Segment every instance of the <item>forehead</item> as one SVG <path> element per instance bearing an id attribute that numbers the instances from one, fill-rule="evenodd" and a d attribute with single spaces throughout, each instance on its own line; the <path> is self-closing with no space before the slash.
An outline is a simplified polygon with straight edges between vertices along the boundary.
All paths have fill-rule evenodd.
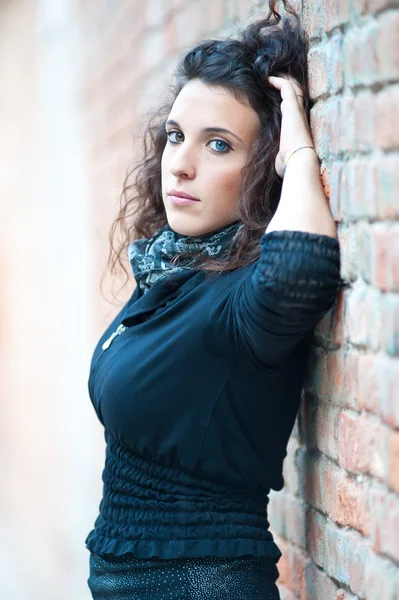
<path id="1" fill-rule="evenodd" d="M 170 112 L 169 118 L 177 121 L 183 128 L 187 127 L 200 129 L 204 127 L 223 127 L 235 133 L 245 141 L 250 141 L 258 135 L 260 128 L 260 118 L 254 109 L 248 105 L 238 101 L 231 92 L 221 86 L 213 87 L 205 84 L 198 80 L 193 80 L 186 84 L 177 97 Z"/>

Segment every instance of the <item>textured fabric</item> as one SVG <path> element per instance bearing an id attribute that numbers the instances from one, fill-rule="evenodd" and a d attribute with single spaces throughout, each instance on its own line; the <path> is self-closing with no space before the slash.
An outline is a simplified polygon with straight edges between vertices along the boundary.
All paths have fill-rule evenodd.
<path id="1" fill-rule="evenodd" d="M 206 546 L 208 555 L 219 556 L 246 554 L 251 544 L 250 554 L 275 557 L 275 546 L 265 542 L 265 531 L 268 527 L 265 498 L 270 489 L 281 490 L 284 484 L 282 468 L 288 442 L 297 415 L 314 326 L 333 305 L 337 292 L 342 286 L 338 240 L 331 237 L 297 231 L 273 231 L 261 237 L 259 259 L 246 267 L 206 280 L 203 272 L 187 269 L 155 282 L 145 294 L 138 285 L 132 296 L 103 334 L 94 350 L 88 383 L 91 400 L 104 430 L 109 461 L 104 469 L 104 490 L 98 518 L 87 540 L 87 548 L 99 554 L 112 546 L 115 553 L 138 552 L 144 559 L 146 543 L 152 553 L 164 558 L 180 558 L 183 549 L 186 558 Z M 215 488 L 216 484 L 224 487 L 232 501 L 240 494 L 248 500 L 233 509 Z M 258 526 L 260 510 L 253 501 L 257 493 L 263 493 L 263 528 Z M 102 345 L 122 324 L 124 328 L 104 350 Z M 230 518 L 233 542 L 223 546 Z M 142 458 L 148 480 L 137 475 L 140 464 Z M 115 442 L 132 453 L 118 453 Z M 216 506 L 224 501 L 228 509 L 218 511 Z M 199 481 L 209 486 L 204 493 Z M 111 454 L 123 462 L 122 467 Z"/>
<path id="2" fill-rule="evenodd" d="M 181 271 L 193 268 L 195 264 L 195 258 L 188 256 L 182 257 L 178 264 L 171 265 L 171 260 L 184 252 L 194 252 L 213 257 L 219 257 L 232 249 L 243 226 L 239 220 L 212 233 L 196 237 L 192 236 L 185 236 L 176 232 L 167 224 L 158 231 L 152 238 L 135 240 L 128 246 L 128 254 L 133 273 L 138 284 L 144 293 L 150 289 L 151 285 L 160 279 Z"/>
<path id="3" fill-rule="evenodd" d="M 90 574 L 87 582 L 94 600 L 266 600 L 279 600 L 280 596 L 275 582 L 279 574 L 276 565 L 264 557 L 255 557 L 251 556 L 239 558 L 215 557 L 190 558 L 167 560 L 157 559 L 147 560 L 137 559 L 131 553 L 120 557 L 100 556 L 90 553 Z"/>
<path id="4" fill-rule="evenodd" d="M 104 491 L 100 511 L 93 530 L 86 540 L 87 545 L 93 552 L 120 555 L 131 551 L 138 558 L 162 557 L 167 558 L 210 555 L 224 556 L 265 555 L 276 561 L 282 556 L 273 539 L 266 516 L 266 509 L 268 502 L 267 490 L 252 491 L 219 484 L 176 469 L 166 468 L 141 457 L 111 438 L 108 433 L 105 468 L 103 473 Z"/>

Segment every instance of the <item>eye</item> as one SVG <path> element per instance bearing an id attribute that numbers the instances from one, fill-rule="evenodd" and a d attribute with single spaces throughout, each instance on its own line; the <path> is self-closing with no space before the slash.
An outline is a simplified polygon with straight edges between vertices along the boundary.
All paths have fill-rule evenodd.
<path id="1" fill-rule="evenodd" d="M 183 134 L 180 132 L 175 130 L 171 130 L 167 132 L 166 133 L 166 134 L 170 142 L 175 144 L 179 142 L 175 140 L 173 141 L 172 142 L 171 135 L 178 135 L 183 137 Z"/>
<path id="2" fill-rule="evenodd" d="M 212 148 L 216 153 L 223 154 L 230 152 L 233 148 L 228 143 L 222 140 L 218 139 L 214 139 L 207 144 L 214 144 L 217 146 L 214 148 Z M 184 139 L 184 135 L 180 131 L 176 130 L 171 130 L 166 132 L 167 137 L 170 143 L 174 144 L 178 144 L 180 142 Z M 176 137 L 172 140 L 172 136 L 180 136 L 180 139 L 176 139 Z"/>
<path id="3" fill-rule="evenodd" d="M 216 149 L 215 147 L 216 152 L 221 153 L 227 153 L 231 150 L 232 150 L 231 146 L 226 142 L 222 140 L 219 140 L 215 139 L 217 140 L 212 140 L 208 143 L 210 144 L 215 143 L 216 145 Z M 222 144 L 222 148 L 220 147 Z"/>

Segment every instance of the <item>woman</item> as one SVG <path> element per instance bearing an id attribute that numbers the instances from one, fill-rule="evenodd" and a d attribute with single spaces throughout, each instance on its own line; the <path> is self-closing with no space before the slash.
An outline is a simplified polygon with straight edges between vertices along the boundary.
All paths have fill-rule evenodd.
<path id="1" fill-rule="evenodd" d="M 89 587 L 94 599 L 229 599 L 242 600 L 279 599 L 277 563 L 281 555 L 270 531 L 266 511 L 269 491 L 283 488 L 282 464 L 298 409 L 314 326 L 334 304 L 337 292 L 342 286 L 337 230 L 320 182 L 319 164 L 310 133 L 305 38 L 294 12 L 295 25 L 271 9 L 267 17 L 242 30 L 240 40 L 208 40 L 199 44 L 181 58 L 169 107 L 148 130 L 150 137 L 134 186 L 125 186 L 125 202 L 117 221 L 123 225 L 136 284 L 135 292 L 104 333 L 94 351 L 89 378 L 90 397 L 104 429 L 106 444 L 103 496 L 95 525 L 85 541 L 90 553 Z M 131 188 L 137 192 L 131 199 L 126 194 Z"/>

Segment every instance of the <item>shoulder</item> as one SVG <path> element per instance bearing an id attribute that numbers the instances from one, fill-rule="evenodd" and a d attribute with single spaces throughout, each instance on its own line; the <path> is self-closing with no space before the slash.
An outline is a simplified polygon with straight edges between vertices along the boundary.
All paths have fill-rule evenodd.
<path id="1" fill-rule="evenodd" d="M 204 283 L 209 286 L 209 289 L 212 294 L 219 295 L 224 295 L 232 290 L 237 288 L 247 277 L 249 277 L 255 268 L 257 261 L 232 271 L 224 272 L 215 276 L 205 279 Z"/>

